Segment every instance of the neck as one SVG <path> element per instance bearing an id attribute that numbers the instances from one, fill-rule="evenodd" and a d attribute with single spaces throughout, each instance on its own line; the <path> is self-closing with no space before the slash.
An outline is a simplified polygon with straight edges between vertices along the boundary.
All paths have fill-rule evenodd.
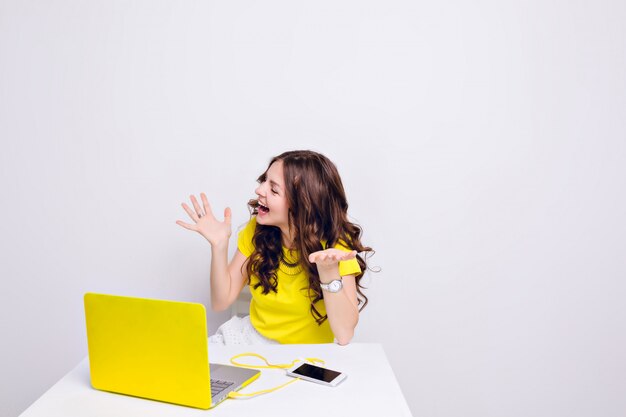
<path id="1" fill-rule="evenodd" d="M 281 230 L 283 245 L 284 246 L 290 249 L 293 249 L 293 241 L 294 237 L 293 234 L 293 230 L 289 230 L 286 226 L 285 228 L 281 227 Z"/>

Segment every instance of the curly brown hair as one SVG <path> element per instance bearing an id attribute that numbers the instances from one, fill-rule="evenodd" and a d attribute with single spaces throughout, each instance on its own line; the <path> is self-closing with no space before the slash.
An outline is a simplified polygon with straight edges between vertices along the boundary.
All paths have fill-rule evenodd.
<path id="1" fill-rule="evenodd" d="M 316 265 L 309 262 L 309 255 L 314 252 L 333 247 L 338 243 L 357 252 L 356 259 L 362 271 L 356 277 L 359 311 L 367 305 L 368 299 L 362 291 L 363 287 L 360 282 L 367 268 L 366 257 L 374 252 L 372 248 L 365 246 L 361 243 L 362 230 L 360 226 L 349 221 L 347 214 L 348 205 L 342 182 L 335 165 L 325 156 L 309 150 L 287 151 L 273 158 L 265 171 L 258 179 L 259 183 L 265 181 L 270 165 L 282 160 L 287 201 L 289 209 L 288 216 L 289 226 L 294 232 L 293 248 L 300 254 L 296 264 L 289 263 L 284 259 L 281 230 L 277 227 L 262 225 L 257 223 L 253 239 L 255 249 L 247 265 L 248 285 L 254 273 L 260 281 L 253 288 L 263 287 L 263 294 L 277 291 L 277 271 L 281 262 L 290 267 L 301 265 L 304 270 L 308 272 L 309 292 L 311 299 L 311 313 L 318 324 L 322 324 L 328 317 L 318 311 L 315 304 L 323 299 L 319 276 Z M 252 216 L 258 214 L 258 199 L 252 199 L 248 203 Z M 326 248 L 322 246 L 322 241 L 326 241 Z"/>

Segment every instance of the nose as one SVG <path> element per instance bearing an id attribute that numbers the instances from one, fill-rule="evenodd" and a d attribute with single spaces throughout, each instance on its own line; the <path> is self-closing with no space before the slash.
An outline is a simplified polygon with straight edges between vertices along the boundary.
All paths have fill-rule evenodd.
<path id="1" fill-rule="evenodd" d="M 263 183 L 259 184 L 257 188 L 255 190 L 255 194 L 259 195 L 257 196 L 262 196 L 263 187 Z"/>

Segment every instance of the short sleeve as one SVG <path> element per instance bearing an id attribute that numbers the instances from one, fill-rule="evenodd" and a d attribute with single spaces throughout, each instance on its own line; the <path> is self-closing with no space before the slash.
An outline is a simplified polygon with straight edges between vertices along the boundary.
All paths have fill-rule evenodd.
<path id="1" fill-rule="evenodd" d="M 359 264 L 356 258 L 345 261 L 339 261 L 339 276 L 354 275 L 358 275 L 362 272 Z M 334 246 L 337 249 L 348 252 L 352 251 L 341 243 L 339 243 Z"/>
<path id="2" fill-rule="evenodd" d="M 339 261 L 339 272 L 340 276 L 353 275 L 358 275 L 361 273 L 361 269 L 356 259 L 352 259 L 347 261 Z"/>
<path id="3" fill-rule="evenodd" d="M 256 227 L 256 217 L 252 217 L 245 227 L 238 233 L 238 237 L 237 246 L 240 252 L 247 258 L 253 253 L 255 248 L 253 242 L 253 238 Z"/>

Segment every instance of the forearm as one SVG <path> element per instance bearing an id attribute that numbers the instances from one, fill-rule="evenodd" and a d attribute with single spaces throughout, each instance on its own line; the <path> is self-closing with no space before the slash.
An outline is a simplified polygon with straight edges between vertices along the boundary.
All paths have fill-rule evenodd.
<path id="1" fill-rule="evenodd" d="M 225 310 L 230 305 L 229 301 L 231 289 L 231 281 L 228 269 L 228 240 L 224 244 L 216 245 L 211 245 L 211 266 L 210 277 L 211 305 L 213 310 L 218 311 Z"/>
<path id="2" fill-rule="evenodd" d="M 353 336 L 359 317 L 358 307 L 348 296 L 345 288 L 336 293 L 332 293 L 323 289 L 324 301 L 329 322 L 331 329 L 339 344 L 344 345 L 349 343 Z M 329 268 L 318 268 L 321 283 L 328 283 L 334 280 L 341 278 L 337 266 Z"/>

